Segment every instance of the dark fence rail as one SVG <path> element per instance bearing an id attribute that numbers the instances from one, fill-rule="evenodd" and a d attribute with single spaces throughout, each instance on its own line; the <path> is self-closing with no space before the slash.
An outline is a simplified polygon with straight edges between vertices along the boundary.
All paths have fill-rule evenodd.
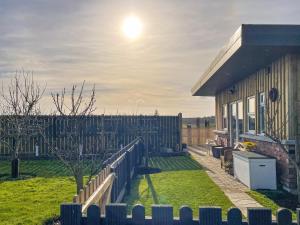
<path id="1" fill-rule="evenodd" d="M 133 141 L 137 137 L 142 137 L 150 152 L 154 152 L 159 151 L 165 148 L 170 148 L 174 150 L 181 150 L 181 137 L 182 115 L 181 113 L 176 116 L 117 116 L 100 115 L 71 117 L 61 116 L 39 116 L 32 121 L 39 120 L 39 124 L 43 127 L 45 127 L 44 137 L 40 136 L 33 137 L 29 140 L 23 141 L 20 156 L 23 157 L 34 157 L 37 149 L 40 157 L 52 155 L 48 147 L 48 143 L 55 143 L 58 148 L 66 143 L 66 135 L 68 132 L 72 132 L 72 123 L 80 123 L 80 127 L 82 128 L 83 140 L 83 154 L 101 154 L 103 149 L 107 150 L 110 149 L 113 151 L 120 148 L 121 144 L 126 145 Z M 0 155 L 2 156 L 9 155 L 9 149 L 6 145 L 0 144 Z M 6 141 L 12 143 L 12 138 L 0 137 Z"/>
<path id="2" fill-rule="evenodd" d="M 139 137 L 123 148 L 119 151 L 114 154 L 108 159 L 104 163 L 103 168 L 84 188 L 80 190 L 79 194 L 73 197 L 73 203 L 77 203 L 82 204 L 82 212 L 86 212 L 86 209 L 92 204 L 99 204 L 100 207 L 104 212 L 106 203 L 112 203 L 121 202 L 126 192 L 130 192 L 131 181 L 136 173 L 137 168 L 141 165 L 143 160 L 144 154 L 144 147 L 143 140 Z"/>
<path id="3" fill-rule="evenodd" d="M 144 154 L 144 147 L 140 139 L 139 141 L 135 141 L 133 145 L 131 146 L 112 163 L 110 164 L 111 170 L 111 172 L 115 174 L 116 178 L 113 184 L 111 194 L 111 202 L 121 202 L 125 194 L 125 193 L 130 191 L 131 184 L 131 180 L 132 180 L 137 168 L 141 165 L 143 156 Z"/>
<path id="4" fill-rule="evenodd" d="M 179 218 L 174 218 L 173 213 L 173 208 L 170 206 L 162 206 L 156 205 L 152 206 L 152 217 L 145 217 L 145 208 L 141 205 L 137 205 L 133 208 L 131 217 L 127 215 L 127 208 L 126 204 L 111 204 L 106 206 L 105 215 L 100 216 L 101 214 L 100 208 L 96 205 L 90 206 L 87 211 L 87 216 L 82 216 L 80 204 L 63 204 L 61 207 L 61 224 L 64 225 L 130 225 L 300 225 L 300 209 L 297 210 L 297 214 L 298 222 L 292 222 L 292 216 L 290 211 L 286 209 L 280 209 L 277 213 L 276 221 L 272 221 L 272 214 L 271 209 L 261 208 L 248 208 L 248 219 L 243 221 L 241 211 L 236 208 L 232 208 L 228 211 L 226 220 L 222 220 L 222 209 L 217 207 L 203 208 L 199 208 L 199 215 L 198 219 L 193 218 L 193 213 L 190 207 L 182 206 L 179 213 Z"/>

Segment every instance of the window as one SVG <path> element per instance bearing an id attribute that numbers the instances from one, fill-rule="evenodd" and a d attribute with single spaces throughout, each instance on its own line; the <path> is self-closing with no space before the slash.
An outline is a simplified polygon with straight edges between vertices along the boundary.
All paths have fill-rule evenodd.
<path id="1" fill-rule="evenodd" d="M 227 104 L 224 104 L 222 110 L 222 125 L 224 130 L 227 130 L 228 126 L 227 128 L 228 121 L 226 120 L 228 120 L 227 109 Z"/>
<path id="2" fill-rule="evenodd" d="M 230 119 L 229 123 L 230 127 L 229 126 L 230 136 L 230 146 L 234 146 L 234 145 L 236 141 L 238 136 L 237 134 L 238 130 L 237 125 L 237 104 L 238 103 L 234 102 L 230 104 Z"/>
<path id="3" fill-rule="evenodd" d="M 248 132 L 253 133 L 255 133 L 255 96 L 254 96 L 247 98 L 247 109 L 248 125 Z"/>
<path id="4" fill-rule="evenodd" d="M 260 133 L 263 134 L 265 133 L 265 93 L 260 93 L 259 96 L 259 123 Z"/>
<path id="5" fill-rule="evenodd" d="M 243 123 L 244 117 L 243 112 L 244 114 L 243 106 L 243 102 L 241 101 L 240 100 L 237 104 L 238 113 L 237 117 L 238 121 L 238 134 L 242 134 L 243 132 Z"/>

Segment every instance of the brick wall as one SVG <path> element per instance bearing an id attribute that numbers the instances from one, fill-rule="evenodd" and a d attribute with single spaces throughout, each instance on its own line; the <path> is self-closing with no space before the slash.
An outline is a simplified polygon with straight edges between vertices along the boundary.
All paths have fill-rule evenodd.
<path id="1" fill-rule="evenodd" d="M 293 166 L 289 163 L 288 155 L 285 150 L 281 148 L 281 146 L 275 143 L 271 143 L 269 142 L 252 140 L 248 139 L 244 139 L 244 141 L 251 141 L 255 143 L 256 143 L 256 152 L 265 155 L 276 158 L 277 176 L 278 180 L 283 186 L 286 190 L 291 191 L 295 190 L 297 187 L 296 175 L 296 171 Z"/>
<path id="2" fill-rule="evenodd" d="M 278 178 L 279 183 L 283 185 L 283 188 L 290 192 L 295 192 L 296 188 L 297 188 L 296 171 L 289 161 L 288 155 L 285 151 L 285 150 L 281 148 L 281 146 L 275 143 L 268 142 L 264 141 L 259 141 L 251 139 L 246 139 L 246 138 L 242 141 L 250 141 L 256 143 L 256 148 L 255 152 L 272 157 L 276 158 L 277 180 Z M 229 135 L 223 134 L 218 134 L 218 144 L 220 144 L 224 146 L 229 146 L 230 142 L 229 141 Z"/>

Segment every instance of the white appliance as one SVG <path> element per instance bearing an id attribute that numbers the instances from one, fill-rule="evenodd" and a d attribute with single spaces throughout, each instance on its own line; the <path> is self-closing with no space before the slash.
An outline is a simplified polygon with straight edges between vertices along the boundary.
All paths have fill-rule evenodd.
<path id="1" fill-rule="evenodd" d="M 266 189 L 275 190 L 277 189 L 276 168 L 276 159 L 272 158 L 252 152 L 233 151 L 233 155 L 234 177 L 247 186 L 251 189 Z"/>

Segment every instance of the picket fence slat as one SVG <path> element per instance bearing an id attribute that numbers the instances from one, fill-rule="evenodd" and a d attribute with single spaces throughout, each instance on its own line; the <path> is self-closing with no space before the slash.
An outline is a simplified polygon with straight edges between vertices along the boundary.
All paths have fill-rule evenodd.
<path id="1" fill-rule="evenodd" d="M 192 209 L 187 206 L 182 206 L 180 209 L 179 216 L 180 220 L 180 224 L 183 225 L 188 225 L 192 224 L 193 220 L 193 213 Z"/>
<path id="2" fill-rule="evenodd" d="M 100 208 L 96 205 L 92 205 L 88 208 L 87 213 L 87 225 L 99 225 L 100 223 L 100 214 L 101 216 Z"/>
<path id="3" fill-rule="evenodd" d="M 145 225 L 145 209 L 143 205 L 137 205 L 133 207 L 132 212 L 132 221 L 133 225 Z"/>
<path id="4" fill-rule="evenodd" d="M 208 208 L 208 207 L 206 208 L 199 208 L 199 224 L 202 225 L 222 225 L 222 212 L 221 208 L 213 207 Z"/>
<path id="5" fill-rule="evenodd" d="M 155 225 L 159 224 L 160 225 L 173 225 L 173 208 L 172 206 L 164 205 L 153 205 L 152 208 L 152 224 Z"/>
<path id="6" fill-rule="evenodd" d="M 277 219 L 278 225 L 292 225 L 292 214 L 289 210 L 285 209 L 279 209 L 277 212 Z"/>
<path id="7" fill-rule="evenodd" d="M 272 213 L 271 209 L 261 208 L 248 208 L 248 221 L 249 225 L 272 225 Z"/>
<path id="8" fill-rule="evenodd" d="M 227 216 L 228 225 L 242 225 L 242 215 L 241 211 L 237 208 L 232 208 L 228 211 Z"/>
<path id="9" fill-rule="evenodd" d="M 111 204 L 106 206 L 106 224 L 113 225 L 124 225 L 126 224 L 127 214 L 127 209 L 126 204 Z"/>
<path id="10" fill-rule="evenodd" d="M 62 204 L 61 207 L 61 224 L 64 225 L 81 225 L 81 216 L 82 218 L 81 210 L 82 206 L 80 204 L 76 204 L 72 203 L 74 204 Z"/>

